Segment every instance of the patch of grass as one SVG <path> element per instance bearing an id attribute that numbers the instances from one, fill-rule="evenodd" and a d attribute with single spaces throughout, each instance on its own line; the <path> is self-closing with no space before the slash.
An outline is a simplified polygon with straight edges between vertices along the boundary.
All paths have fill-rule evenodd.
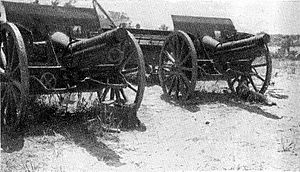
<path id="1" fill-rule="evenodd" d="M 67 118 L 70 120 L 82 120 L 83 124 L 85 124 L 89 130 L 102 137 L 105 132 L 120 132 L 121 128 L 125 129 L 130 121 L 129 120 L 128 113 L 135 113 L 129 111 L 133 109 L 129 106 L 122 106 L 114 104 L 113 102 L 109 103 L 100 103 L 96 97 L 92 93 L 88 93 L 84 95 L 81 93 L 71 93 L 74 95 L 68 94 L 60 94 L 44 95 L 36 97 L 29 102 L 26 124 L 28 126 L 34 124 L 38 124 L 42 123 L 50 125 L 56 124 L 60 122 L 60 118 Z"/>

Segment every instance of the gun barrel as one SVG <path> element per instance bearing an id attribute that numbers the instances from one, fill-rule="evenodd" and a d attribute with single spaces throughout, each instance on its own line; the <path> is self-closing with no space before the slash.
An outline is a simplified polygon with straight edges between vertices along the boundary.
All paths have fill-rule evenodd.
<path id="1" fill-rule="evenodd" d="M 71 44 L 70 47 L 69 47 L 72 52 L 76 52 L 77 51 L 86 49 L 96 45 L 100 45 L 105 43 L 109 44 L 113 44 L 118 43 L 125 39 L 126 39 L 127 33 L 127 31 L 123 28 L 116 28 L 118 29 L 113 29 L 109 31 L 103 33 L 97 36 L 87 39 L 76 42 Z"/>
<path id="2" fill-rule="evenodd" d="M 225 43 L 221 43 L 218 41 L 209 36 L 205 36 L 202 38 L 202 42 L 206 48 L 208 48 L 215 51 L 219 51 L 228 50 L 241 47 L 257 44 L 265 44 L 269 42 L 270 40 L 270 36 L 267 34 L 261 34 L 248 38 L 236 41 L 227 42 Z"/>

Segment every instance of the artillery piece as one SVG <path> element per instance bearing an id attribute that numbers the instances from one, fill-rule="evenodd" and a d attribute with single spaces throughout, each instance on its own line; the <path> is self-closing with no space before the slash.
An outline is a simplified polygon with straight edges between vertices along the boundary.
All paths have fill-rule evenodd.
<path id="1" fill-rule="evenodd" d="M 130 106 L 135 113 L 140 106 L 143 96 L 145 85 L 145 66 L 142 51 L 137 41 L 131 33 L 123 28 L 116 28 L 110 29 L 93 37 L 87 38 L 76 38 L 58 31 L 54 32 L 51 21 L 56 21 L 55 30 L 71 22 L 77 23 L 83 21 L 85 16 L 88 21 L 97 19 L 96 15 L 85 9 L 56 7 L 41 5 L 7 2 L 0 3 L 1 15 L 0 34 L 1 56 L 0 64 L 1 86 L 1 127 L 15 128 L 26 114 L 26 106 L 29 95 L 36 95 L 58 93 L 87 92 L 97 92 L 100 103 L 110 102 L 117 107 Z M 41 35 L 37 37 L 32 33 L 40 33 Z M 99 7 L 96 1 L 94 1 L 94 6 Z M 37 27 L 43 27 L 43 30 Z"/>
<path id="2" fill-rule="evenodd" d="M 267 44 L 270 40 L 270 36 L 266 34 L 253 35 L 245 33 L 240 33 L 236 31 L 231 20 L 226 18 L 193 17 L 187 16 L 178 16 L 172 15 L 175 31 L 167 37 L 162 48 L 159 59 L 159 77 L 161 86 L 165 95 L 179 99 L 187 100 L 195 89 L 196 81 L 222 80 L 226 80 L 231 91 L 235 93 L 238 86 L 242 81 L 246 81 L 247 85 L 249 89 L 263 94 L 267 90 L 271 77 L 271 61 Z"/>

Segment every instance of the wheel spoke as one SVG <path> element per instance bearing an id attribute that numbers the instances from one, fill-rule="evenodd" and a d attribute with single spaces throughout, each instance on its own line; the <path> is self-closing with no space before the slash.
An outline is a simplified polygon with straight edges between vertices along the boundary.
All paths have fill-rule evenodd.
<path id="1" fill-rule="evenodd" d="M 9 63 L 8 61 L 9 65 L 9 70 L 11 70 L 13 65 L 14 60 L 13 53 L 15 48 L 14 47 L 14 43 L 15 42 L 11 41 L 11 39 L 8 39 L 8 43 L 7 41 L 8 44 L 6 48 L 7 48 L 7 52 L 9 60 L 8 59 Z"/>
<path id="2" fill-rule="evenodd" d="M 175 51 L 172 51 L 176 54 L 174 54 L 176 58 L 177 53 L 176 55 L 177 51 L 176 46 L 177 46 L 176 42 L 177 38 L 177 36 L 174 36 L 172 39 L 172 44 L 174 49 L 173 50 Z"/>
<path id="3" fill-rule="evenodd" d="M 4 69 L 0 67 L 0 74 L 5 74 L 5 70 Z"/>
<path id="4" fill-rule="evenodd" d="M 258 89 L 257 89 L 253 80 L 250 75 L 249 77 L 248 77 L 251 84 L 256 92 L 258 92 Z"/>
<path id="5" fill-rule="evenodd" d="M 5 97 L 9 96 L 8 92 L 9 88 L 7 88 L 8 86 L 8 84 L 5 84 L 5 87 L 3 95 L 1 102 L 6 101 L 4 100 L 9 99 Z M 2 85 L 1 84 L 1 86 L 2 86 Z"/>
<path id="6" fill-rule="evenodd" d="M 11 74 L 13 77 L 13 75 L 20 67 L 18 64 L 16 68 L 12 70 Z"/>
<path id="7" fill-rule="evenodd" d="M 265 82 L 265 79 L 264 79 L 258 74 L 253 75 L 255 76 L 261 80 L 261 81 Z"/>
<path id="8" fill-rule="evenodd" d="M 101 103 L 103 100 L 104 102 L 107 95 L 110 88 L 108 87 L 106 87 L 102 95 L 101 96 Z"/>
<path id="9" fill-rule="evenodd" d="M 179 64 L 179 66 L 182 66 L 185 62 L 186 64 L 186 62 L 191 55 L 191 52 L 189 52 Z"/>
<path id="10" fill-rule="evenodd" d="M 131 58 L 130 59 L 131 55 L 132 54 L 136 51 L 132 50 L 130 52 L 129 50 L 129 54 L 128 52 L 125 54 L 128 54 L 128 55 L 125 55 L 123 60 L 121 61 L 120 65 L 120 69 L 124 69 L 126 65 L 130 60 Z"/>
<path id="11" fill-rule="evenodd" d="M 129 88 L 135 92 L 137 93 L 137 89 L 135 88 L 134 87 L 132 84 L 125 79 L 125 81 L 128 87 Z"/>
<path id="12" fill-rule="evenodd" d="M 50 78 L 49 81 L 49 83 L 51 83 L 55 82 L 55 79 L 54 78 Z"/>
<path id="13" fill-rule="evenodd" d="M 165 51 L 163 51 L 167 56 L 168 59 L 173 63 L 175 63 L 175 60 L 169 52 Z"/>
<path id="14" fill-rule="evenodd" d="M 7 63 L 10 64 L 9 60 L 10 62 L 9 55 L 9 50 L 10 50 L 8 46 L 9 46 L 8 40 L 9 42 L 8 38 L 8 34 L 7 33 L 3 33 L 5 34 L 3 38 L 5 39 L 3 40 L 4 42 L 3 41 L 4 45 L 3 45 L 5 49 L 4 48 L 5 52 L 4 51 L 5 55 L 9 56 L 7 58 Z"/>
<path id="15" fill-rule="evenodd" d="M 21 83 L 17 81 L 12 81 L 13 85 L 17 87 L 20 92 L 21 92 L 22 88 Z"/>
<path id="16" fill-rule="evenodd" d="M 174 77 L 172 80 L 171 85 L 168 92 L 168 95 L 171 95 L 171 93 L 175 85 L 175 82 L 177 77 Z"/>
<path id="17" fill-rule="evenodd" d="M 16 102 L 14 102 L 10 101 L 10 107 L 9 105 L 10 109 L 9 111 L 14 113 L 12 113 L 7 117 L 9 117 L 7 121 L 9 121 L 10 124 L 14 125 L 17 115 L 18 111 L 17 110 Z"/>
<path id="18" fill-rule="evenodd" d="M 184 81 L 184 80 L 180 75 L 179 79 L 181 91 L 182 95 L 185 95 L 187 91 L 186 88 L 188 88 L 188 86 Z"/>
<path id="19" fill-rule="evenodd" d="M 126 95 L 127 94 L 125 94 L 123 89 L 120 89 L 121 94 L 123 97 L 126 103 L 128 100 L 128 99 Z"/>
<path id="20" fill-rule="evenodd" d="M 192 87 L 191 86 L 189 79 L 183 74 L 181 72 L 180 75 L 182 77 L 183 81 L 188 88 Z"/>
<path id="21" fill-rule="evenodd" d="M 182 54 L 184 50 L 184 44 L 185 46 L 184 42 L 180 42 L 182 43 L 180 48 L 179 61 L 180 62 L 182 55 Z M 189 53 L 190 53 L 190 52 L 189 51 Z"/>
<path id="22" fill-rule="evenodd" d="M 17 94 L 19 94 L 15 91 L 11 90 L 11 94 L 14 102 L 12 103 L 17 105 L 17 101 L 18 103 L 19 101 Z M 13 89 L 13 88 L 12 87 L 12 89 Z"/>
<path id="23" fill-rule="evenodd" d="M 239 75 L 238 77 L 235 77 L 231 82 L 230 80 L 231 84 L 231 85 L 235 85 L 233 84 L 239 79 Z"/>
<path id="24" fill-rule="evenodd" d="M 175 93 L 177 100 L 179 97 L 179 78 L 181 77 L 177 77 L 176 80 L 176 89 Z"/>
<path id="25" fill-rule="evenodd" d="M 126 41 L 124 41 L 119 44 L 120 50 L 120 51 L 125 52 L 126 46 Z"/>
<path id="26" fill-rule="evenodd" d="M 162 68 L 163 71 L 167 73 L 168 72 L 172 72 L 168 69 L 164 68 Z"/>
<path id="27" fill-rule="evenodd" d="M 45 85 L 48 86 L 49 89 L 51 86 L 51 82 L 48 80 L 47 79 Z"/>
<path id="28" fill-rule="evenodd" d="M 13 82 L 7 87 L 6 88 L 3 99 L 5 98 L 7 103 L 6 105 L 8 106 L 8 111 L 10 116 L 14 115 L 14 114 L 16 111 L 17 106 L 20 101 L 20 97 L 16 94 L 18 94 L 17 92 L 22 90 L 20 90 L 20 84 L 16 82 Z M 12 112 L 12 108 L 14 108 L 14 112 Z M 21 93 L 20 91 L 19 95 L 21 95 Z M 13 87 L 16 86 L 16 88 Z M 16 89 L 17 87 L 17 91 Z"/>
<path id="29" fill-rule="evenodd" d="M 6 95 L 1 98 L 1 110 L 3 111 L 0 111 L 4 114 L 2 115 L 6 115 L 6 113 L 4 113 L 5 109 L 5 107 L 7 107 L 9 97 L 8 99 L 6 91 L 5 93 Z M 1 116 L 2 118 L 4 117 L 2 116 Z"/>
<path id="30" fill-rule="evenodd" d="M 251 66 L 251 68 L 255 71 L 253 72 L 258 73 L 256 69 L 256 68 Z"/>
<path id="31" fill-rule="evenodd" d="M 103 88 L 102 88 L 98 91 L 97 92 L 97 97 L 99 102 L 101 103 L 102 100 L 101 99 L 103 92 Z"/>
<path id="32" fill-rule="evenodd" d="M 3 45 L 4 49 L 3 50 L 5 55 L 8 55 L 8 51 L 9 53 L 8 48 L 9 50 L 8 45 L 8 41 L 7 37 L 8 39 L 8 35 L 4 30 L 2 33 Z M 8 58 L 7 58 L 7 60 L 10 60 Z M 8 63 L 10 62 L 7 61 L 7 62 Z"/>
<path id="33" fill-rule="evenodd" d="M 165 75 L 176 75 L 177 73 L 178 72 L 163 70 L 165 71 Z"/>
<path id="34" fill-rule="evenodd" d="M 255 68 L 253 68 L 255 73 L 256 74 L 252 74 L 252 77 L 254 75 L 255 76 L 261 80 L 261 81 L 265 82 L 265 79 L 259 75 L 259 74 Z"/>
<path id="35" fill-rule="evenodd" d="M 140 69 L 137 67 L 133 68 L 124 69 L 122 70 L 122 74 L 127 74 L 136 72 Z"/>
<path id="36" fill-rule="evenodd" d="M 119 102 L 121 102 L 120 92 L 119 89 L 115 89 L 116 100 Z"/>
<path id="37" fill-rule="evenodd" d="M 163 65 L 161 69 L 165 72 L 169 72 L 169 74 L 172 70 L 172 66 L 170 65 L 165 65 L 167 64 Z"/>
<path id="38" fill-rule="evenodd" d="M 164 83 L 170 79 L 174 77 L 174 75 L 168 75 L 170 76 L 166 76 L 166 77 L 163 81 Z"/>
<path id="39" fill-rule="evenodd" d="M 134 49 L 131 49 L 131 50 L 125 53 L 124 54 L 125 57 L 129 57 L 135 52 Z"/>
<path id="40" fill-rule="evenodd" d="M 1 47 L 1 43 L 0 46 L 1 50 L 0 48 L 1 54 L 1 62 L 2 66 L 1 65 L 0 67 L 4 67 L 3 68 L 4 70 L 7 66 L 6 56 L 5 55 Z"/>
<path id="41" fill-rule="evenodd" d="M 114 98 L 115 93 L 115 89 L 111 88 L 110 91 L 110 100 L 113 100 Z"/>
<path id="42" fill-rule="evenodd" d="M 176 40 L 176 49 L 175 56 L 178 61 L 180 60 L 180 41 L 177 35 Z"/>
<path id="43" fill-rule="evenodd" d="M 182 76 L 180 74 L 180 78 L 179 76 L 181 82 L 180 82 L 183 88 L 184 86 L 188 87 L 188 86 L 187 82 L 186 84 Z"/>
<path id="44" fill-rule="evenodd" d="M 264 64 L 260 64 L 252 65 L 252 68 L 261 67 L 267 66 L 267 63 L 262 63 Z"/>
<path id="45" fill-rule="evenodd" d="M 167 68 L 172 68 L 172 64 L 163 64 L 162 67 L 162 69 Z"/>
<path id="46" fill-rule="evenodd" d="M 174 53 L 175 53 L 175 51 L 174 46 L 172 40 L 169 42 L 168 43 L 165 49 L 163 50 L 165 51 L 169 50 Z"/>
<path id="47" fill-rule="evenodd" d="M 189 89 L 191 86 L 190 80 L 183 74 L 180 73 L 180 75 L 182 78 L 185 84 Z"/>

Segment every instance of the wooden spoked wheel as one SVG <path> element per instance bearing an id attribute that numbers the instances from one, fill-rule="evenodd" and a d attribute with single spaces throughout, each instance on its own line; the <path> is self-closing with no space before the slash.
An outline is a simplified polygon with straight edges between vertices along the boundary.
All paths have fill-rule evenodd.
<path id="1" fill-rule="evenodd" d="M 18 126 L 21 120 L 24 116 L 28 94 L 29 94 L 29 84 L 28 80 L 29 76 L 28 72 L 27 57 L 24 43 L 21 35 L 18 29 L 14 24 L 10 23 L 1 24 L 1 39 L 0 37 L 1 53 L 0 69 L 1 79 L 1 128 L 12 129 Z"/>
<path id="2" fill-rule="evenodd" d="M 118 87 L 106 87 L 98 92 L 98 98 L 102 103 L 107 102 L 112 102 L 119 105 L 127 105 L 136 109 L 137 111 L 140 106 L 142 101 L 145 88 L 146 81 L 145 76 L 145 64 L 142 51 L 137 41 L 131 33 L 127 32 L 128 34 L 127 39 L 122 42 L 117 46 L 119 48 L 114 47 L 114 51 L 119 53 L 119 58 L 115 58 L 114 62 L 117 62 L 118 69 L 119 75 L 116 76 L 122 76 L 118 78 L 112 78 L 115 80 L 114 83 L 118 82 L 121 83 L 126 83 L 124 88 Z"/>
<path id="3" fill-rule="evenodd" d="M 236 93 L 236 89 L 240 82 L 245 81 L 246 79 L 247 86 L 248 86 L 250 90 L 264 94 L 268 87 L 271 79 L 272 67 L 271 56 L 270 58 L 268 47 L 266 44 L 254 54 L 257 54 L 255 58 L 254 56 L 253 59 L 249 65 L 249 67 L 245 67 L 244 70 L 246 71 L 240 71 L 244 73 L 244 75 L 237 75 L 234 77 L 229 79 L 228 82 L 229 87 L 232 92 Z"/>
<path id="4" fill-rule="evenodd" d="M 195 88 L 197 77 L 197 56 L 195 48 L 193 43 L 191 39 L 185 32 L 181 31 L 174 31 L 171 35 L 167 37 L 160 54 L 159 61 L 159 74 L 160 84 L 163 90 L 164 94 L 170 98 L 172 98 L 184 100 L 188 99 L 191 94 Z"/>

